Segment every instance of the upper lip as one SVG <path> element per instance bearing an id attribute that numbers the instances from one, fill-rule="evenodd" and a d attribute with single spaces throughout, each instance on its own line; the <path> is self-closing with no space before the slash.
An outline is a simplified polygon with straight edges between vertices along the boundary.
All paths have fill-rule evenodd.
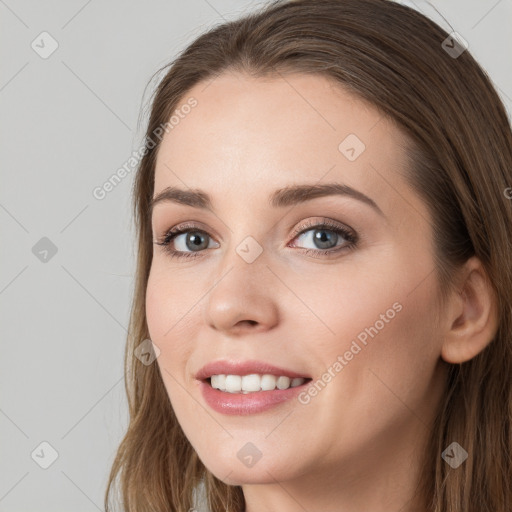
<path id="1" fill-rule="evenodd" d="M 209 363 L 202 367 L 195 375 L 196 379 L 200 380 L 204 380 L 214 375 L 238 375 L 242 376 L 252 374 L 270 374 L 276 376 L 286 376 L 290 378 L 309 378 L 308 376 L 288 369 L 276 366 L 266 362 L 254 360 L 237 361 L 221 360 L 217 360 Z"/>

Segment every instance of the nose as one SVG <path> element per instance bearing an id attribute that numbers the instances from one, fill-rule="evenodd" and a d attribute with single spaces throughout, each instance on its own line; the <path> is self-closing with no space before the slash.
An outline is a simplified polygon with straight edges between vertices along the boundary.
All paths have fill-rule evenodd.
<path id="1" fill-rule="evenodd" d="M 247 331 L 251 333 L 265 331 L 274 327 L 278 320 L 278 302 L 279 292 L 277 288 L 279 281 L 268 267 L 266 259 L 262 254 L 256 260 L 248 263 L 234 251 L 224 262 L 222 273 L 216 280 L 207 298 L 206 308 L 205 312 L 207 325 L 216 330 L 229 334 L 240 334 Z"/>

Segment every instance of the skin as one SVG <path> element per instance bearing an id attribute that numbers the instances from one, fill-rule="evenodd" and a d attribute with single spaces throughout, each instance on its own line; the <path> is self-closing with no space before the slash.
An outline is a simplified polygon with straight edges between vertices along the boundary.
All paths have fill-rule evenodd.
<path id="1" fill-rule="evenodd" d="M 151 338 L 161 351 L 156 361 L 180 425 L 206 467 L 226 484 L 243 486 L 248 512 L 313 510 L 358 512 L 427 511 L 415 491 L 435 408 L 443 393 L 448 363 L 468 360 L 485 347 L 496 327 L 491 292 L 479 261 L 472 258 L 460 273 L 460 293 L 454 293 L 446 308 L 439 308 L 439 286 L 434 269 L 431 218 L 422 199 L 404 182 L 403 133 L 377 110 L 319 76 L 295 74 L 269 79 L 254 78 L 227 72 L 209 84 L 199 83 L 184 98 L 195 97 L 199 104 L 161 141 L 155 171 L 155 196 L 167 186 L 205 190 L 212 198 L 213 212 L 171 202 L 156 204 L 152 218 L 154 241 L 182 222 L 194 222 L 210 244 L 197 258 L 173 258 L 156 244 L 146 293 L 147 320 Z M 194 375 L 207 362 L 221 358 L 263 360 L 319 379 L 365 328 L 372 327 L 395 302 L 403 307 L 306 406 L 293 399 L 265 412 L 246 416 L 227 416 L 211 410 L 203 399 Z M 270 208 L 267 197 L 276 189 L 287 185 L 331 182 L 346 184 L 375 200 L 383 215 L 357 199 L 332 195 L 287 208 Z M 304 249 L 321 250 L 312 238 L 315 228 L 295 238 L 292 231 L 309 219 L 318 223 L 325 217 L 356 232 L 360 239 L 355 247 L 327 255 L 304 253 Z M 236 247 L 249 235 L 257 240 L 264 252 L 250 265 L 237 254 Z M 356 134 L 367 148 L 351 162 L 337 148 L 348 134 Z M 249 441 L 263 453 L 261 459 L 250 468 L 241 463 L 236 453 Z M 192 253 L 184 234 L 177 237 L 173 248 Z M 340 234 L 333 252 L 347 243 Z"/>

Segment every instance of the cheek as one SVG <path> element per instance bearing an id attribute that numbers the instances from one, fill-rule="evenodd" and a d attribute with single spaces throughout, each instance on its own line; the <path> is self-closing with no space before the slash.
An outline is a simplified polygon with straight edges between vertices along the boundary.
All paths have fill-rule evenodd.
<path id="1" fill-rule="evenodd" d="M 198 302 L 201 296 L 200 290 L 194 290 L 194 281 L 189 275 L 180 278 L 180 273 L 175 270 L 170 271 L 161 261 L 158 257 L 151 267 L 146 290 L 146 316 L 149 330 L 152 336 L 153 342 L 158 340 L 164 341 L 176 337 L 176 333 L 183 331 L 183 327 L 194 313 L 194 303 Z"/>
<path id="2" fill-rule="evenodd" d="M 381 265 L 365 266 L 365 272 L 351 272 L 332 280 L 321 278 L 316 280 L 316 293 L 308 293 L 308 305 L 318 318 L 304 324 L 300 330 L 304 335 L 304 347 L 325 371 L 339 360 L 338 355 L 344 360 L 331 371 L 346 377 L 338 380 L 343 392 L 355 393 L 359 396 L 375 396 L 376 387 L 385 392 L 385 383 L 389 382 L 394 392 L 408 396 L 411 392 L 409 386 L 428 381 L 439 358 L 440 346 L 439 334 L 435 329 L 434 320 L 437 303 L 433 280 L 427 280 L 417 287 L 417 269 L 403 267 L 397 272 L 392 272 L 393 266 L 381 260 Z M 307 284 L 301 290 L 306 293 Z"/>
<path id="3" fill-rule="evenodd" d="M 361 398 L 360 404 L 370 413 L 387 419 L 406 417 L 414 410 L 423 407 L 428 400 L 440 354 L 440 336 L 433 326 L 434 311 L 436 298 L 432 290 L 426 287 L 411 294 L 409 288 L 396 290 L 378 305 L 372 301 L 371 314 L 364 315 L 366 325 L 358 325 L 356 335 L 353 330 L 350 337 L 344 339 L 354 341 L 362 350 L 355 356 L 346 368 L 349 377 L 346 382 L 348 389 L 343 390 Z"/>
<path id="4" fill-rule="evenodd" d="M 319 371 L 315 377 L 329 383 L 325 387 L 320 385 L 317 397 L 312 398 L 309 407 L 314 411 L 315 421 L 333 433 L 334 443 L 333 454 L 346 448 L 343 443 L 350 438 L 354 447 L 361 447 L 370 439 L 385 438 L 394 431 L 398 432 L 415 415 L 426 422 L 432 405 L 438 395 L 435 370 L 439 359 L 438 336 L 432 325 L 435 297 L 432 290 L 426 285 L 412 292 L 404 275 L 402 283 L 375 289 L 360 286 L 352 293 L 348 286 L 343 288 L 343 293 L 334 293 L 335 306 L 323 297 L 324 313 L 322 318 L 334 333 L 313 337 L 315 328 L 301 329 L 305 341 L 309 334 L 311 342 L 304 345 L 304 349 Z M 354 425 L 359 425 L 355 432 Z"/>
<path id="5" fill-rule="evenodd" d="M 187 282 L 180 284 L 179 277 L 175 280 L 176 273 L 165 272 L 157 266 L 151 268 L 146 291 L 146 316 L 150 337 L 160 350 L 160 354 L 157 361 L 161 369 L 162 376 L 168 390 L 178 385 L 176 381 L 184 384 L 186 379 L 187 363 L 193 350 L 192 340 L 196 338 L 200 323 L 197 317 L 200 310 L 199 300 L 203 294 L 198 290 L 194 290 L 191 285 L 193 280 L 187 277 L 182 280 Z"/>
<path id="6" fill-rule="evenodd" d="M 148 281 L 146 293 L 146 315 L 150 339 L 160 348 L 160 353 L 155 362 L 159 367 L 161 376 L 170 401 L 180 424 L 185 425 L 193 424 L 188 411 L 191 405 L 190 394 L 184 390 L 189 388 L 190 384 L 187 365 L 193 350 L 191 340 L 195 335 L 192 329 L 197 328 L 197 319 L 193 318 L 194 309 L 190 310 L 193 302 L 190 297 L 185 296 L 181 292 L 179 296 L 175 293 L 176 289 L 187 291 L 185 287 L 179 286 L 174 280 L 169 278 L 169 273 L 160 272 L 157 268 L 152 268 Z"/>
<path id="7" fill-rule="evenodd" d="M 352 268 L 348 270 L 341 268 L 336 272 L 323 275 L 319 274 L 313 279 L 303 283 L 301 288 L 295 288 L 298 296 L 306 297 L 305 301 L 312 313 L 310 325 L 316 325 L 317 331 L 316 339 L 325 347 L 334 346 L 336 350 L 343 349 L 345 344 L 349 349 L 350 341 L 358 336 L 364 344 L 365 338 L 369 338 L 368 329 L 374 332 L 375 323 L 379 332 L 388 330 L 389 324 L 397 321 L 402 315 L 402 303 L 405 295 L 402 290 L 403 286 L 391 272 L 384 272 L 385 265 L 379 266 L 379 271 L 371 270 L 377 266 L 368 264 L 364 269 Z M 315 285 L 307 284 L 314 281 Z M 338 347 L 335 340 L 339 340 Z"/>

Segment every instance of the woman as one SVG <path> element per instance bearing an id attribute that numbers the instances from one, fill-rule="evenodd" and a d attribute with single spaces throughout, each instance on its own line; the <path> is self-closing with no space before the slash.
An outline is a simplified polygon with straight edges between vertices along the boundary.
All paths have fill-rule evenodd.
<path id="1" fill-rule="evenodd" d="M 252 15 L 218 26 L 198 38 L 175 60 L 155 91 L 142 160 L 135 180 L 134 205 L 139 244 L 136 285 L 125 361 L 130 423 L 114 462 L 105 499 L 105 510 L 117 477 L 125 511 L 186 511 L 198 506 L 198 492 L 203 489 L 209 511 L 397 511 L 472 512 L 512 510 L 512 289 L 511 236 L 512 136 L 505 109 L 487 76 L 460 42 L 413 9 L 385 0 L 303 0 L 275 3 Z"/>

